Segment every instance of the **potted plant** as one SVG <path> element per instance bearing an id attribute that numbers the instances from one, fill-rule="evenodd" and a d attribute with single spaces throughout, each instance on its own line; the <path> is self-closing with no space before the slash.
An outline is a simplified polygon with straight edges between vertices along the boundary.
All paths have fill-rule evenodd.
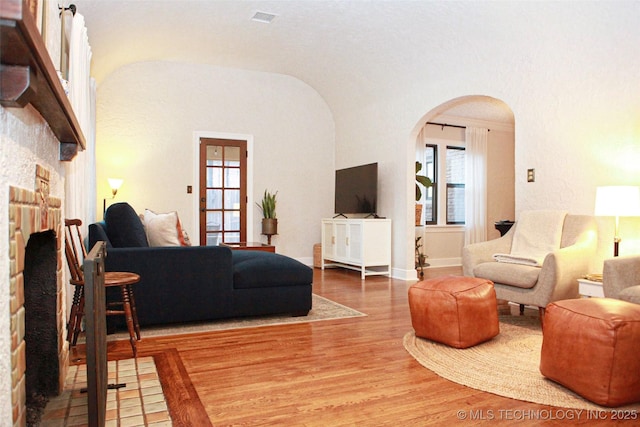
<path id="1" fill-rule="evenodd" d="M 415 165 L 416 177 L 415 191 L 416 197 L 415 222 L 416 227 L 417 226 L 421 225 L 421 220 L 422 216 L 423 204 L 419 203 L 422 197 L 422 191 L 419 186 L 422 185 L 426 188 L 432 187 L 432 183 L 431 179 L 424 175 L 419 175 L 419 173 L 422 169 L 422 164 L 420 161 L 416 161 Z"/>
<path id="2" fill-rule="evenodd" d="M 430 266 L 426 262 L 426 255 L 421 251 L 422 245 L 420 242 L 422 236 L 415 237 L 415 249 L 416 259 L 415 268 L 419 270 L 419 278 L 423 280 L 424 274 L 424 267 Z"/>
<path id="3" fill-rule="evenodd" d="M 274 193 L 264 190 L 263 198 L 260 204 L 256 203 L 263 215 L 262 222 L 262 234 L 267 236 L 268 240 L 268 244 L 271 244 L 271 236 L 277 234 L 276 202 L 277 191 Z"/>

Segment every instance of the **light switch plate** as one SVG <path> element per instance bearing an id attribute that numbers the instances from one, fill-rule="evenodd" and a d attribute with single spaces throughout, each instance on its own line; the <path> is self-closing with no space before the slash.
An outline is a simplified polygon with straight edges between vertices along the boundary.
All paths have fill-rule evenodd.
<path id="1" fill-rule="evenodd" d="M 535 169 L 528 169 L 527 172 L 527 182 L 535 182 Z"/>

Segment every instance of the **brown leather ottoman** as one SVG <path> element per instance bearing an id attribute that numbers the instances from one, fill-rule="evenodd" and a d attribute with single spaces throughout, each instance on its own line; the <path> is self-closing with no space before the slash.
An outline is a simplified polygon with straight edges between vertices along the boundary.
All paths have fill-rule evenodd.
<path id="1" fill-rule="evenodd" d="M 588 400 L 603 406 L 613 407 L 640 401 L 640 305 L 610 298 L 593 298 L 557 301 L 547 305 L 543 327 L 543 340 L 541 354 L 540 371 L 544 376 L 561 384 Z"/>
<path id="2" fill-rule="evenodd" d="M 421 281 L 411 286 L 408 293 L 412 324 L 415 331 L 416 336 L 443 343 L 456 348 L 466 348 L 491 339 L 499 333 L 499 327 L 496 296 L 493 284 L 490 280 L 469 277 L 448 276 Z"/>

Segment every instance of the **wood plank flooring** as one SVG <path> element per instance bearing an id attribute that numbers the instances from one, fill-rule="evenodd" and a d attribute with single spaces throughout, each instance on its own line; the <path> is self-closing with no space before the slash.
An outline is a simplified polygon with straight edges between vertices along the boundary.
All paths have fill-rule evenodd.
<path id="1" fill-rule="evenodd" d="M 357 272 L 338 269 L 321 271 L 315 268 L 314 293 L 366 313 L 365 317 L 157 338 L 143 338 L 138 347 L 138 356 L 155 355 L 175 426 L 233 425 L 378 426 L 386 425 L 417 426 L 462 424 L 545 425 L 565 425 L 570 424 L 611 425 L 610 417 L 596 422 L 585 414 L 509 399 L 471 389 L 441 378 L 417 363 L 404 349 L 401 338 L 411 329 L 407 292 L 412 283 L 376 276 L 361 281 Z M 127 340 L 109 344 L 109 359 L 131 357 L 131 349 Z M 460 274 L 460 268 L 447 269 L 426 269 L 427 278 L 445 274 Z M 83 348 L 78 345 L 75 355 L 81 363 Z"/>

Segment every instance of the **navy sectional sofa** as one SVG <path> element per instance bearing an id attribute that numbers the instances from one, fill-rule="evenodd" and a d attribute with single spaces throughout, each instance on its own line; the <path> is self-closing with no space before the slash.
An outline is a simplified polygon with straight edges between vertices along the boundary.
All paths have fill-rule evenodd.
<path id="1" fill-rule="evenodd" d="M 311 268 L 287 256 L 261 251 L 233 251 L 227 247 L 217 246 L 195 246 L 149 247 L 142 222 L 132 207 L 126 203 L 115 203 L 106 211 L 104 221 L 89 225 L 89 248 L 99 241 L 107 242 L 106 271 L 130 271 L 140 274 L 142 280 L 133 287 L 139 322 L 141 326 L 201 321 L 235 317 L 275 314 L 307 315 L 312 306 L 312 288 L 313 272 Z M 108 319 L 110 330 L 123 328 L 124 320 L 113 316 Z M 107 300 L 116 296 L 108 293 L 116 289 L 108 289 Z"/>

